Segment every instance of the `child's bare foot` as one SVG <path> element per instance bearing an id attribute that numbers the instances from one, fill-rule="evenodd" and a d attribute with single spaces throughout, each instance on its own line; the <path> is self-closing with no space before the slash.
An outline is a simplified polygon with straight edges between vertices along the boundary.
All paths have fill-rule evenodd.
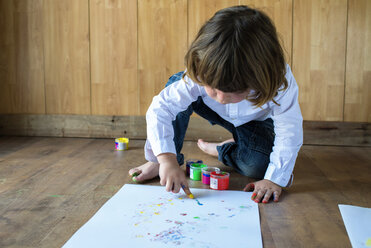
<path id="1" fill-rule="evenodd" d="M 211 143 L 207 142 L 203 141 L 205 140 L 199 139 L 197 144 L 200 149 L 204 152 L 212 156 L 213 156 L 217 157 L 218 155 L 217 146 L 223 145 L 223 144 L 231 142 L 234 142 L 234 139 L 229 139 L 220 143 Z"/>
<path id="2" fill-rule="evenodd" d="M 147 162 L 147 163 L 129 170 L 129 175 L 132 176 L 135 174 L 138 175 L 133 177 L 133 181 L 140 182 L 154 178 L 158 176 L 159 176 L 159 164 L 157 163 L 151 162 Z"/>

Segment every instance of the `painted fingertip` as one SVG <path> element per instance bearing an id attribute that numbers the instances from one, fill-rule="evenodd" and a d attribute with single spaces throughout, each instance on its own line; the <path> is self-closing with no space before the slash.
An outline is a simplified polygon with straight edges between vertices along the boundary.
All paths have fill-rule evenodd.
<path id="1" fill-rule="evenodd" d="M 264 200 L 261 202 L 265 204 L 269 202 Z"/>
<path id="2" fill-rule="evenodd" d="M 257 203 L 259 203 L 259 200 L 253 200 Z"/>
<path id="3" fill-rule="evenodd" d="M 252 199 L 256 199 L 254 198 L 258 195 L 255 193 L 252 194 Z"/>
<path id="4" fill-rule="evenodd" d="M 137 182 L 137 178 L 136 177 L 132 177 L 132 181 Z"/>
<path id="5" fill-rule="evenodd" d="M 130 176 L 135 177 L 139 175 L 139 173 L 137 172 L 135 172 Z"/>

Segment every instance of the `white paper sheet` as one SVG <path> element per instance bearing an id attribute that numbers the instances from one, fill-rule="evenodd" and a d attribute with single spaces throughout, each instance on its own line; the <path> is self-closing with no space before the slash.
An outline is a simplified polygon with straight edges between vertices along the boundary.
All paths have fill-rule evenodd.
<path id="1" fill-rule="evenodd" d="M 339 208 L 346 228 L 347 232 L 353 248 L 358 248 L 371 247 L 371 208 L 367 208 L 349 205 L 343 205 L 339 204 Z"/>
<path id="2" fill-rule="evenodd" d="M 233 247 L 252 247 L 257 248 L 262 246 L 258 205 L 250 199 L 252 192 L 232 191 L 222 191 L 202 189 L 190 189 L 202 206 L 198 204 L 196 200 L 190 199 L 183 193 L 174 194 L 165 191 L 165 187 L 126 184 L 84 225 L 78 230 L 64 246 L 64 248 L 76 247 L 80 248 L 87 247 L 91 248 L 96 247 L 152 247 L 190 247 L 194 248 L 201 247 L 220 248 Z"/>

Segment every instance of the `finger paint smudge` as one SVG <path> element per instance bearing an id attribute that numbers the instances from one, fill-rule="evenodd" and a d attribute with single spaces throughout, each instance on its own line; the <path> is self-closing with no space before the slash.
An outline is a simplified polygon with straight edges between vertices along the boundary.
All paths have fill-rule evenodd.
<path id="1" fill-rule="evenodd" d="M 366 242 L 366 246 L 369 247 L 371 247 L 371 236 Z"/>
<path id="2" fill-rule="evenodd" d="M 198 199 L 194 198 L 197 202 L 199 206 L 200 205 L 204 205 L 201 203 L 200 203 Z"/>

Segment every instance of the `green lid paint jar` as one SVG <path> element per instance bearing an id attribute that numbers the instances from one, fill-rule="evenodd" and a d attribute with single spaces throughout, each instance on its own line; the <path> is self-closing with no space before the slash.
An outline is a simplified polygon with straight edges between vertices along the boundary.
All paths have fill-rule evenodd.
<path id="1" fill-rule="evenodd" d="M 201 173 L 202 175 L 201 170 L 202 168 L 207 167 L 207 165 L 199 163 L 193 163 L 195 164 L 191 164 L 190 169 L 190 179 L 196 181 L 200 181 L 201 179 Z"/>

